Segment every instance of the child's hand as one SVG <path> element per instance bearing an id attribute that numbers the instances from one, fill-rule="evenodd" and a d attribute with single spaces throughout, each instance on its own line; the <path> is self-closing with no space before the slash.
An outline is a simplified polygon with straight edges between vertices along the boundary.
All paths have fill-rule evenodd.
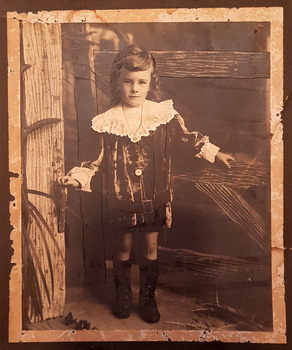
<path id="1" fill-rule="evenodd" d="M 65 176 L 58 178 L 58 182 L 60 185 L 73 187 L 74 188 L 81 188 L 81 184 L 76 180 L 70 176 Z"/>
<path id="2" fill-rule="evenodd" d="M 222 162 L 230 169 L 231 167 L 228 161 L 231 160 L 235 161 L 235 159 L 231 156 L 225 153 L 223 153 L 219 151 L 218 153 L 217 151 L 216 157 L 218 160 Z"/>

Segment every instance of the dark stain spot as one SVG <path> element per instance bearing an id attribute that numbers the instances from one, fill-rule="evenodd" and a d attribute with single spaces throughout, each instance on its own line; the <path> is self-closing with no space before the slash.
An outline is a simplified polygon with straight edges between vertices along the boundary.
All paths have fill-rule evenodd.
<path id="1" fill-rule="evenodd" d="M 19 178 L 17 177 L 19 177 L 19 174 L 17 173 L 9 172 L 9 177 Z"/>

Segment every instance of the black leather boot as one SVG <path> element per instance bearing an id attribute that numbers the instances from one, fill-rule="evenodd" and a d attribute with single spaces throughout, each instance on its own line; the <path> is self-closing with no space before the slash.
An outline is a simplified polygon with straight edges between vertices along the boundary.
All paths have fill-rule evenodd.
<path id="1" fill-rule="evenodd" d="M 141 267 L 140 264 L 140 286 L 139 301 L 141 317 L 145 322 L 149 323 L 153 323 L 158 322 L 160 318 L 160 314 L 157 308 L 157 304 L 155 298 L 155 292 L 157 284 L 158 274 L 158 270 L 159 264 L 157 259 L 153 261 L 145 259 Z"/>
<path id="2" fill-rule="evenodd" d="M 114 258 L 113 265 L 113 269 L 114 281 L 116 289 L 116 298 L 114 310 L 114 315 L 118 318 L 128 318 L 131 313 L 132 299 L 132 295 L 130 283 L 131 266 L 132 264 L 131 260 L 123 261 L 115 260 Z"/>

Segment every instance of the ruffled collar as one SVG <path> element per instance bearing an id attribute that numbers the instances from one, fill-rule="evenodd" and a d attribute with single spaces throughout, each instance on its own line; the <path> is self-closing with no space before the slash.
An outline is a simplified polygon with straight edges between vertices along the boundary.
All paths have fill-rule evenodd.
<path id="1" fill-rule="evenodd" d="M 167 100 L 159 103 L 147 100 L 144 101 L 142 112 L 142 121 L 141 125 L 136 133 L 133 133 L 129 127 L 124 116 L 123 110 L 120 104 L 99 115 L 95 116 L 92 120 L 92 129 L 100 133 L 105 133 L 114 134 L 118 136 L 128 136 L 132 142 L 135 143 L 141 140 L 142 136 L 149 136 L 150 131 L 155 131 L 158 126 L 168 123 L 174 116 L 176 112 L 173 108 L 173 100 Z"/>

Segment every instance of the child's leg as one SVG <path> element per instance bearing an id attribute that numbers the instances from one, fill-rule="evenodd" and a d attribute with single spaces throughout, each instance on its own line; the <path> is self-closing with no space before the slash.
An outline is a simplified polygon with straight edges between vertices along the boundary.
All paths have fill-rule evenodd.
<path id="1" fill-rule="evenodd" d="M 141 309 L 141 316 L 146 322 L 151 323 L 158 322 L 160 318 L 160 314 L 157 308 L 155 297 L 155 292 L 157 284 L 159 263 L 157 257 L 157 248 L 158 232 L 146 232 L 141 234 L 141 250 L 140 273 L 140 288 L 139 301 Z"/>
<path id="2" fill-rule="evenodd" d="M 155 260 L 157 259 L 157 244 L 159 232 L 144 232 L 146 233 L 141 233 L 141 255 L 142 259 Z"/>
<path id="3" fill-rule="evenodd" d="M 114 312 L 114 315 L 119 318 L 126 318 L 130 316 L 131 312 L 132 297 L 131 290 L 131 267 L 132 263 L 130 258 L 133 242 L 133 232 L 129 233 L 121 232 L 117 232 L 116 235 L 115 240 L 113 266 L 113 270 L 114 280 L 116 288 L 116 300 Z"/>
<path id="4" fill-rule="evenodd" d="M 114 256 L 117 260 L 124 261 L 129 260 L 130 258 L 133 245 L 133 241 L 134 233 L 132 232 L 117 232 L 115 237 Z"/>

